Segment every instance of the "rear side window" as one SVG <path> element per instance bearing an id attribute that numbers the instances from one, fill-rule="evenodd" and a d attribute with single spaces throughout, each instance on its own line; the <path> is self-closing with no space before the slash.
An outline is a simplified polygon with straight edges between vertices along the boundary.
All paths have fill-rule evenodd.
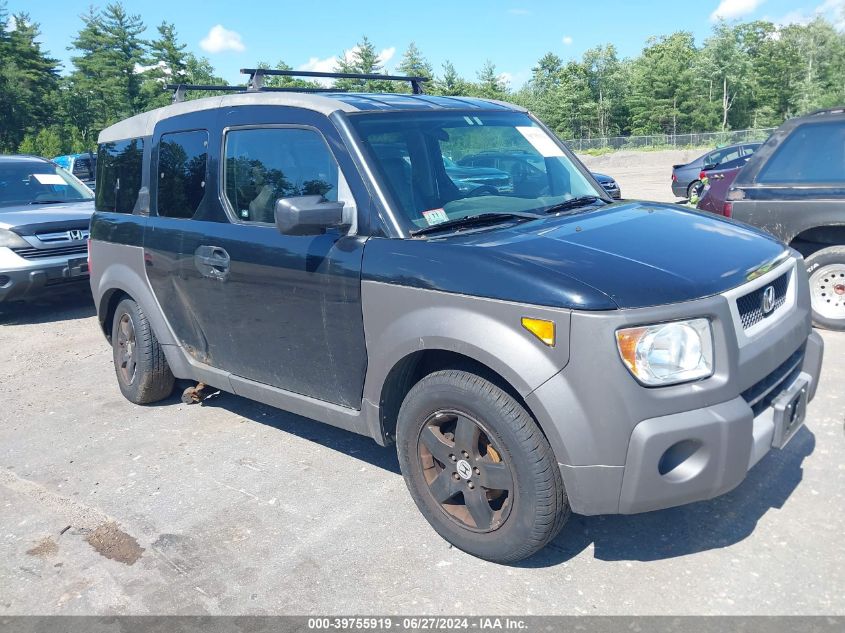
<path id="1" fill-rule="evenodd" d="M 190 218 L 194 216 L 205 194 L 207 175 L 207 160 L 208 132 L 203 130 L 163 134 L 160 141 L 158 156 L 158 170 L 157 212 L 159 216 L 178 218 Z"/>
<path id="2" fill-rule="evenodd" d="M 226 135 L 225 156 L 225 194 L 234 212 L 241 222 L 275 223 L 274 209 L 276 199 L 308 195 L 320 195 L 328 200 L 337 201 L 338 191 L 338 167 L 321 135 L 313 130 L 294 128 L 255 129 L 233 130 Z"/>
<path id="3" fill-rule="evenodd" d="M 761 170 L 757 179 L 760 183 L 783 184 L 795 183 L 808 184 L 845 183 L 845 123 L 836 123 L 810 123 L 802 125 L 794 130 L 776 151 L 774 155 Z"/>
<path id="4" fill-rule="evenodd" d="M 133 213 L 141 185 L 144 140 L 140 138 L 101 144 L 98 150 L 95 207 L 98 211 L 105 211 L 123 213 Z"/>

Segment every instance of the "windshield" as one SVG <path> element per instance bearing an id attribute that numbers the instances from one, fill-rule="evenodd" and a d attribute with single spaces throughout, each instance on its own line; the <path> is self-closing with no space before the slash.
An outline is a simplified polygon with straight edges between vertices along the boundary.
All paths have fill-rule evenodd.
<path id="1" fill-rule="evenodd" d="M 18 162 L 6 161 L 0 162 L 0 207 L 23 205 L 89 201 L 93 199 L 93 192 L 78 180 L 63 169 L 51 163 L 31 160 Z"/>
<path id="2" fill-rule="evenodd" d="M 448 221 L 486 213 L 543 213 L 548 209 L 573 198 L 584 196 L 603 197 L 553 139 L 524 113 L 433 112 L 359 114 L 349 117 L 392 197 L 406 230 L 411 231 Z"/>

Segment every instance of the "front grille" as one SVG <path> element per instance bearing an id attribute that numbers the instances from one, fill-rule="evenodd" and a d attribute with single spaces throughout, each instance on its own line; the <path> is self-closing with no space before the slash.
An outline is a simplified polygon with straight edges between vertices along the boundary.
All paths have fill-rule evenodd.
<path id="1" fill-rule="evenodd" d="M 784 273 L 770 284 L 759 288 L 749 293 L 738 298 L 736 302 L 743 328 L 746 330 L 759 323 L 773 314 L 785 303 L 786 299 L 789 281 L 789 273 Z M 764 314 L 762 308 L 763 296 L 764 290 L 770 286 L 774 286 L 775 296 L 773 308 L 769 313 Z"/>
<path id="2" fill-rule="evenodd" d="M 63 246 L 41 249 L 32 247 L 16 248 L 11 249 L 18 255 L 26 259 L 39 259 L 63 256 L 87 254 L 87 243 Z"/>
<path id="3" fill-rule="evenodd" d="M 797 378 L 801 371 L 805 353 L 805 346 L 803 345 L 773 371 L 768 375 L 741 394 L 752 409 L 754 416 L 758 415 L 772 404 L 773 400 Z"/>

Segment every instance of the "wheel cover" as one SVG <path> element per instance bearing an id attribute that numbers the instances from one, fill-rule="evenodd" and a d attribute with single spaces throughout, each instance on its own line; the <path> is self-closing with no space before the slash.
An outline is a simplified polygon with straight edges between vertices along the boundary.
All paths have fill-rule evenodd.
<path id="1" fill-rule="evenodd" d="M 116 340 L 117 344 L 117 367 L 123 381 L 127 385 L 131 384 L 134 380 L 137 369 L 136 344 L 136 340 L 134 324 L 131 317 L 128 313 L 124 313 L 119 320 Z"/>
<path id="2" fill-rule="evenodd" d="M 512 508 L 515 494 L 515 485 L 510 467 L 504 459 L 505 454 L 481 423 L 466 413 L 453 410 L 440 410 L 431 415 L 424 423 L 418 439 L 418 457 L 429 494 L 451 520 L 463 528 L 477 532 L 490 532 L 498 528 L 505 522 Z"/>
<path id="3" fill-rule="evenodd" d="M 810 284 L 813 310 L 823 318 L 838 320 L 845 319 L 845 264 L 836 263 L 822 266 L 812 273 L 810 279 Z"/>

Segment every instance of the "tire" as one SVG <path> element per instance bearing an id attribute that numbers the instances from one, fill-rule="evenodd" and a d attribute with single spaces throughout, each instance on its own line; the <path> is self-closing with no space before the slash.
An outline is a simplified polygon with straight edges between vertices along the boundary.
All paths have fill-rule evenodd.
<path id="1" fill-rule="evenodd" d="M 696 180 L 688 185 L 686 192 L 687 196 L 687 200 L 691 199 L 693 194 L 701 185 L 701 180 Z"/>
<path id="2" fill-rule="evenodd" d="M 174 377 L 168 365 L 162 349 L 143 311 L 137 303 L 130 299 L 124 299 L 117 305 L 112 324 L 112 341 L 114 366 L 120 390 L 127 399 L 136 404 L 149 404 L 163 400 L 172 394 L 175 382 Z"/>
<path id="3" fill-rule="evenodd" d="M 427 375 L 409 391 L 400 409 L 397 422 L 397 448 L 401 470 L 412 497 L 425 518 L 440 535 L 459 549 L 483 559 L 501 563 L 513 563 L 534 554 L 558 534 L 571 512 L 559 468 L 549 443 L 530 414 L 510 395 L 484 378 L 460 370 L 444 370 Z"/>
<path id="4" fill-rule="evenodd" d="M 831 246 L 817 251 L 807 258 L 806 262 L 809 276 L 814 326 L 836 331 L 845 331 L 845 246 Z"/>

